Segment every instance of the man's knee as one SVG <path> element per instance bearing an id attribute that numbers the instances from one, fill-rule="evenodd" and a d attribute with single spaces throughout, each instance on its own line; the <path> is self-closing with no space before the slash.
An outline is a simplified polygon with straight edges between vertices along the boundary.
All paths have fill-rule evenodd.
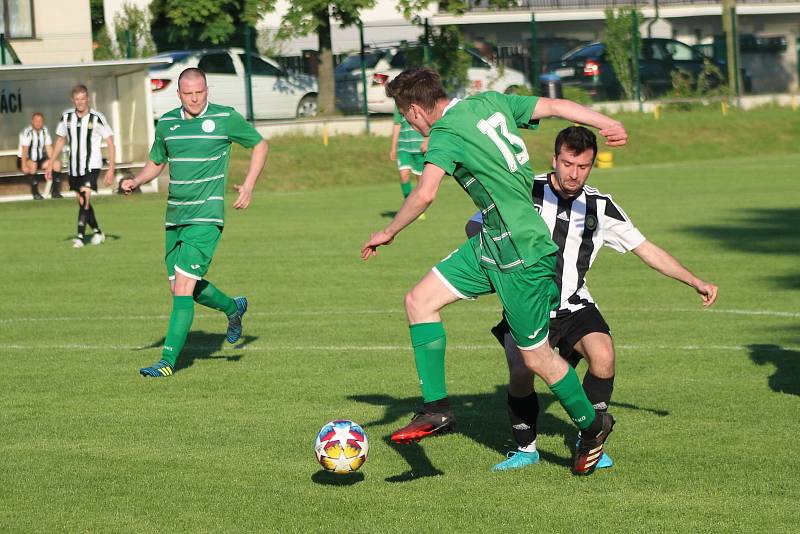
<path id="1" fill-rule="evenodd" d="M 589 334 L 593 337 L 590 339 L 586 337 L 581 340 L 579 350 L 585 357 L 589 365 L 589 369 L 592 374 L 600 378 L 609 378 L 615 375 L 615 354 L 613 342 L 610 336 L 602 334 Z"/>

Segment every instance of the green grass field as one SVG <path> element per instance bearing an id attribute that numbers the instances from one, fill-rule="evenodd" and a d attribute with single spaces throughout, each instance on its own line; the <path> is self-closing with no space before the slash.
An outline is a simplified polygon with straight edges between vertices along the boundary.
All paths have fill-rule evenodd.
<path id="1" fill-rule="evenodd" d="M 97 217 L 110 238 L 103 246 L 71 250 L 75 213 L 74 201 L 1 204 L 3 297 L 0 301 L 0 530 L 16 532 L 84 531 L 459 532 L 659 532 L 797 532 L 796 508 L 800 492 L 797 428 L 800 405 L 800 216 L 797 182 L 800 157 L 787 152 L 712 159 L 633 156 L 612 171 L 595 171 L 590 182 L 619 201 L 644 234 L 721 288 L 717 306 L 704 311 L 692 290 L 657 274 L 633 256 L 603 251 L 590 277 L 590 287 L 614 331 L 619 354 L 613 409 L 618 422 L 607 449 L 618 465 L 587 478 L 575 478 L 568 471 L 575 432 L 562 409 L 546 393 L 538 443 L 544 462 L 521 472 L 495 474 L 488 471 L 512 447 L 505 409 L 505 362 L 488 331 L 499 316 L 495 297 L 454 305 L 443 312 L 448 335 L 448 382 L 460 432 L 408 446 L 389 446 L 387 436 L 406 420 L 420 398 L 401 300 L 405 291 L 463 239 L 463 222 L 473 211 L 466 195 L 449 180 L 426 220 L 414 224 L 373 261 L 360 262 L 359 246 L 400 204 L 400 195 L 383 139 L 363 141 L 375 151 L 355 155 L 364 184 L 281 192 L 264 183 L 247 212 L 228 212 L 228 225 L 208 278 L 230 293 L 250 298 L 243 343 L 232 349 L 224 342 L 225 318 L 200 308 L 177 374 L 166 380 L 142 380 L 136 370 L 158 359 L 170 307 L 162 260 L 164 195 L 97 199 Z M 311 444 L 320 425 L 333 418 L 351 418 L 363 424 L 371 441 L 370 458 L 360 472 L 348 477 L 325 476 L 314 460 Z M 348 172 L 309 143 L 306 155 L 325 185 Z M 283 179 L 304 173 L 285 166 L 287 140 L 277 140 L 267 176 Z"/>

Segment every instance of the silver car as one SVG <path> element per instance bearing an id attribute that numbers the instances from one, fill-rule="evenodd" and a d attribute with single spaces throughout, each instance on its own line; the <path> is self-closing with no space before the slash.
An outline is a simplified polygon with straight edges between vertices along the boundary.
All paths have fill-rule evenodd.
<path id="1" fill-rule="evenodd" d="M 369 113 L 393 113 L 394 101 L 385 95 L 385 85 L 407 67 L 406 52 L 403 47 L 374 48 L 365 52 L 365 69 L 367 81 L 367 104 Z M 501 68 L 485 60 L 472 48 L 463 49 L 470 57 L 471 62 L 467 72 L 467 85 L 459 91 L 459 96 L 467 95 L 491 90 L 503 93 L 513 93 L 522 88 L 531 89 L 523 73 L 512 68 Z M 363 91 L 361 79 L 361 55 L 356 53 L 349 56 L 335 68 L 336 94 L 336 103 L 340 110 L 347 112 L 359 112 L 363 105 Z"/>
<path id="2" fill-rule="evenodd" d="M 198 67 L 206 73 L 210 94 L 210 102 L 233 107 L 242 114 L 246 116 L 245 51 L 237 48 L 165 52 L 154 57 L 168 59 L 170 63 L 150 68 L 150 74 L 154 117 L 157 118 L 180 104 L 175 94 L 179 73 L 189 67 Z M 272 59 L 252 53 L 251 58 L 252 95 L 254 119 L 280 119 L 315 116 L 317 112 L 318 83 L 316 78 L 308 75 L 289 75 Z"/>

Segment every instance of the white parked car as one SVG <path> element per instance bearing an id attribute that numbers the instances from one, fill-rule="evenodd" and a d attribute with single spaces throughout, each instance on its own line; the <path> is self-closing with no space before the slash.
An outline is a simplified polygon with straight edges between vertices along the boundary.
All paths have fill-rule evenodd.
<path id="1" fill-rule="evenodd" d="M 154 115 L 156 119 L 166 112 L 180 105 L 176 93 L 178 75 L 187 67 L 200 67 L 206 74 L 210 94 L 208 99 L 214 103 L 233 107 L 246 117 L 245 54 L 243 49 L 231 48 L 227 49 L 212 49 L 166 52 L 155 57 L 171 59 L 171 63 L 150 68 L 150 73 Z M 252 52 L 251 57 L 251 69 L 253 111 L 255 119 L 272 119 L 316 116 L 318 87 L 317 78 L 306 75 L 288 75 L 275 61 Z"/>
<path id="2" fill-rule="evenodd" d="M 406 56 L 405 49 L 400 47 L 370 49 L 365 53 L 365 60 L 367 84 L 367 102 L 369 113 L 393 113 L 394 101 L 385 95 L 385 85 L 406 68 Z M 471 56 L 471 64 L 467 71 L 468 84 L 461 92 L 467 95 L 490 90 L 506 93 L 512 93 L 523 87 L 531 89 L 523 73 L 512 68 L 500 68 L 483 59 L 474 49 L 464 49 Z M 336 92 L 336 104 L 342 111 L 357 112 L 362 109 L 363 93 L 361 78 L 361 63 L 360 54 L 356 53 L 347 57 L 335 70 Z"/>

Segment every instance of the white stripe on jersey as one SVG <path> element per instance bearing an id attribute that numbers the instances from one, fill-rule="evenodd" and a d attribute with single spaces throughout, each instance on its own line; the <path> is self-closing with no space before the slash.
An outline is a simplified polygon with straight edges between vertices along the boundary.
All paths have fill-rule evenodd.
<path id="1" fill-rule="evenodd" d="M 27 126 L 20 134 L 20 140 L 18 154 L 20 158 L 23 156 L 23 147 L 28 147 L 28 159 L 36 162 L 47 159 L 45 147 L 52 143 L 49 133 L 46 126 L 37 131 L 31 126 Z"/>
<path id="2" fill-rule="evenodd" d="M 586 274 L 596 258 L 602 246 L 606 245 L 620 252 L 630 250 L 642 243 L 645 239 L 622 210 L 611 198 L 588 186 L 577 196 L 571 199 L 561 199 L 550 186 L 549 178 L 547 174 L 535 176 L 533 200 L 559 249 L 556 277 L 561 292 L 559 309 L 551 313 L 553 317 L 584 308 L 588 304 L 594 302 L 586 286 Z M 591 218 L 588 228 L 587 221 Z"/>
<path id="3" fill-rule="evenodd" d="M 71 176 L 84 176 L 93 170 L 101 169 L 102 165 L 101 145 L 103 140 L 113 134 L 108 122 L 103 114 L 91 108 L 83 117 L 78 117 L 76 110 L 72 108 L 64 112 L 56 132 L 60 136 L 67 138 L 70 155 L 70 161 L 69 172 Z"/>

